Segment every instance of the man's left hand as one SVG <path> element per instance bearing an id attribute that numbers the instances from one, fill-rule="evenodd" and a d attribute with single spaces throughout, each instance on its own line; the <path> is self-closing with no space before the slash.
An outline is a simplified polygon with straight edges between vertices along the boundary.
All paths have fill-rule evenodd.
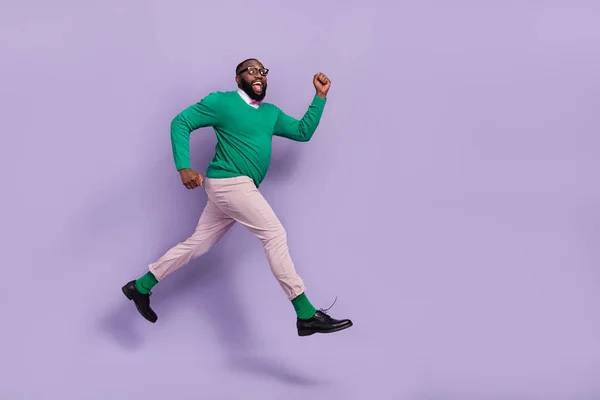
<path id="1" fill-rule="evenodd" d="M 313 81 L 317 94 L 317 96 L 324 98 L 326 97 L 328 92 L 330 88 L 331 83 L 328 77 L 324 74 L 320 72 L 314 75 Z"/>

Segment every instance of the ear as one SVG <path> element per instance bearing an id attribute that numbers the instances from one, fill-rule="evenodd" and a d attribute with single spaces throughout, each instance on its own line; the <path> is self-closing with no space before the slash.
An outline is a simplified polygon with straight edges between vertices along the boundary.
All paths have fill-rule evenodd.
<path id="1" fill-rule="evenodd" d="M 241 82 L 240 77 L 239 75 L 236 75 L 235 80 L 239 87 L 240 84 L 241 86 Z"/>

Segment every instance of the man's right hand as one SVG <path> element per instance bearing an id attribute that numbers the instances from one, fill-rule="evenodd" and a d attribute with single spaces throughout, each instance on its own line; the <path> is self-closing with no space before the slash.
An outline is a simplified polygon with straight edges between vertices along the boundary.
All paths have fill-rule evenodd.
<path id="1" fill-rule="evenodd" d="M 188 169 L 183 169 L 179 171 L 183 185 L 188 189 L 193 189 L 199 186 L 202 186 L 204 179 L 202 175 L 196 172 L 191 169 L 187 168 Z"/>

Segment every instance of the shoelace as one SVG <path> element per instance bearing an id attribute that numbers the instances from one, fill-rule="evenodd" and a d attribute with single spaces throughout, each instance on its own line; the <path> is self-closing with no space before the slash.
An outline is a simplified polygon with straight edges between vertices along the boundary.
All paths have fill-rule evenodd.
<path id="1" fill-rule="evenodd" d="M 330 318 L 331 318 L 327 313 L 327 311 L 331 309 L 333 307 L 337 300 L 337 295 L 334 301 L 328 308 L 324 309 L 319 309 L 318 311 L 322 313 L 326 316 Z"/>

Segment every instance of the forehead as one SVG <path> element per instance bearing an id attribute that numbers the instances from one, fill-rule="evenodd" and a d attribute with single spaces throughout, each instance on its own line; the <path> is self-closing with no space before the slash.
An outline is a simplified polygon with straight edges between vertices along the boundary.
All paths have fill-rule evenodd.
<path id="1" fill-rule="evenodd" d="M 250 60 L 246 62 L 243 67 L 245 68 L 252 67 L 264 68 L 264 66 L 260 61 L 256 60 Z"/>

